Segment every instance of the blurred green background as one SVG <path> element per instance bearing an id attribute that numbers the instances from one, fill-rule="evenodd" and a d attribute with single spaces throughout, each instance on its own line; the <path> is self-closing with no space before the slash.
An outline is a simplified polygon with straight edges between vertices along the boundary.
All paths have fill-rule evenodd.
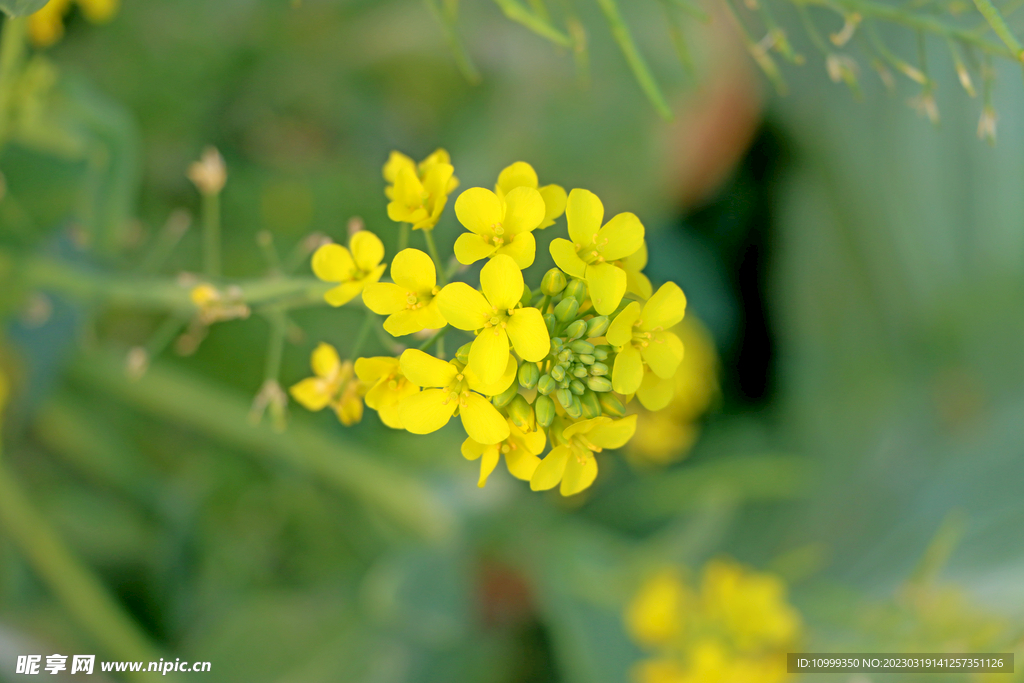
<path id="1" fill-rule="evenodd" d="M 633 78 L 595 4 L 575 3 L 588 38 L 589 73 L 578 73 L 571 53 L 510 22 L 491 3 L 462 3 L 459 29 L 482 77 L 476 85 L 464 79 L 428 6 L 411 0 L 127 1 L 110 23 L 95 27 L 73 10 L 63 39 L 32 63 L 48 90 L 40 137 L 8 140 L 0 155 L 6 190 L 0 205 L 0 308 L 6 321 L 3 366 L 13 388 L 3 430 L 5 466 L 41 518 L 165 657 L 212 661 L 209 681 L 621 682 L 642 654 L 622 625 L 625 606 L 649 568 L 675 562 L 694 568 L 721 554 L 784 577 L 803 620 L 806 651 L 1021 650 L 1024 618 L 1024 92 L 1013 64 L 997 65 L 998 142 L 989 147 L 974 136 L 980 105 L 960 91 L 948 62 L 932 65 L 941 123 L 934 127 L 905 104 L 911 88 L 890 95 L 865 72 L 863 99 L 832 83 L 812 47 L 807 65 L 785 69 L 789 93 L 772 95 L 721 15 L 687 30 L 699 65 L 693 76 L 680 69 L 656 2 L 621 3 L 675 114 L 662 121 Z M 198 197 L 184 171 L 209 143 L 223 152 L 230 176 L 222 198 L 226 276 L 257 277 L 267 271 L 255 235 L 267 229 L 284 255 L 316 231 L 343 243 L 348 219 L 359 215 L 393 253 L 398 230 L 386 217 L 381 166 L 392 148 L 420 159 L 438 146 L 450 151 L 462 188 L 492 185 L 500 168 L 520 159 L 534 164 L 542 182 L 592 189 L 612 212 L 634 211 L 647 227 L 652 280 L 678 282 L 719 348 L 722 392 L 689 456 L 668 467 L 631 467 L 617 454 L 604 454 L 594 489 L 572 499 L 533 493 L 502 470 L 478 490 L 476 465 L 460 458 L 458 426 L 423 438 L 387 430 L 370 410 L 360 425 L 344 429 L 330 412 L 309 416 L 293 405 L 285 434 L 247 422 L 248 407 L 262 382 L 269 325 L 260 317 L 214 325 L 193 356 L 164 353 L 138 382 L 124 377 L 123 354 L 161 328 L 161 315 L 33 287 L 27 264 L 54 257 L 77 271 L 132 275 L 175 209 L 198 213 Z M 91 623 L 75 589 L 61 596 L 8 528 L 0 534 L 0 680 L 14 680 L 14 656 L 23 652 L 91 653 L 117 660 L 117 616 Z M 286 386 L 308 374 L 309 352 L 321 340 L 346 350 L 363 316 L 357 309 L 297 310 L 280 377 Z M 989 640 L 964 614 L 880 616 L 914 577 L 964 593 L 964 612 L 1004 624 Z M 199 268 L 199 230 L 190 229 L 162 271 L 169 277 Z M 123 226 L 105 251 L 78 239 L 89 225 Z M 450 209 L 435 231 L 443 253 L 460 232 Z M 892 34 L 893 45 L 913 51 L 913 35 Z M 922 641 L 919 620 L 942 620 Z"/>

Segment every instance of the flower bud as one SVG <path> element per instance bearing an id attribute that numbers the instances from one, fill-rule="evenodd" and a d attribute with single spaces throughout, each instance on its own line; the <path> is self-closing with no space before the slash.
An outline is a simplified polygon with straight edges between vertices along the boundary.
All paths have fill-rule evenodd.
<path id="1" fill-rule="evenodd" d="M 604 376 L 608 375 L 609 369 L 605 363 L 601 362 L 594 362 L 590 367 L 590 374 L 593 376 Z"/>
<path id="2" fill-rule="evenodd" d="M 556 356 L 560 364 L 568 364 L 572 362 L 574 355 L 570 349 L 564 349 Z"/>
<path id="3" fill-rule="evenodd" d="M 603 411 L 598 394 L 588 389 L 581 398 L 584 419 L 590 419 L 598 417 L 602 415 Z"/>
<path id="4" fill-rule="evenodd" d="M 551 313 L 542 315 L 549 335 L 553 335 L 557 322 L 556 316 Z"/>
<path id="5" fill-rule="evenodd" d="M 570 344 L 570 348 L 574 353 L 581 354 L 592 354 L 595 349 L 594 345 L 582 339 L 578 339 Z"/>
<path id="6" fill-rule="evenodd" d="M 565 387 L 556 391 L 555 394 L 556 398 L 563 408 L 567 409 L 572 403 L 573 395 L 571 391 Z"/>
<path id="7" fill-rule="evenodd" d="M 507 411 L 510 419 L 516 426 L 525 431 L 532 430 L 534 426 L 534 415 L 533 408 L 522 394 L 516 394 L 513 398 L 508 406 Z"/>
<path id="8" fill-rule="evenodd" d="M 564 323 L 574 319 L 578 311 L 579 305 L 578 301 L 572 297 L 564 298 L 555 308 L 554 313 L 555 318 L 560 322 Z"/>
<path id="9" fill-rule="evenodd" d="M 581 354 L 577 356 L 577 360 L 582 363 L 586 365 L 593 365 L 596 361 L 595 356 L 588 354 Z"/>
<path id="10" fill-rule="evenodd" d="M 610 324 L 610 319 L 606 316 L 596 316 L 587 321 L 587 338 L 594 338 L 603 336 L 607 331 Z"/>
<path id="11" fill-rule="evenodd" d="M 570 340 L 576 340 L 586 334 L 587 330 L 587 326 L 585 322 L 581 320 L 577 320 L 568 325 L 565 331 L 566 338 Z M 574 299 L 570 299 L 570 301 L 574 301 Z"/>
<path id="12" fill-rule="evenodd" d="M 563 380 L 565 376 L 565 370 L 564 366 L 560 365 L 556 365 L 551 369 L 550 374 L 551 378 L 557 382 L 559 382 Z"/>
<path id="13" fill-rule="evenodd" d="M 542 427 L 548 427 L 552 423 L 555 416 L 555 405 L 553 401 L 549 396 L 543 395 L 539 395 L 536 399 L 534 405 L 535 418 L 537 423 Z"/>
<path id="14" fill-rule="evenodd" d="M 605 361 L 612 352 L 612 348 L 607 345 L 599 345 L 594 348 L 593 354 L 598 361 Z"/>
<path id="15" fill-rule="evenodd" d="M 518 395 L 518 386 L 514 381 L 506 390 L 492 398 L 492 404 L 499 408 L 502 408 L 509 404 L 516 395 Z"/>
<path id="16" fill-rule="evenodd" d="M 556 356 L 562 350 L 564 343 L 563 339 L 560 337 L 553 337 L 551 340 L 551 354 Z"/>
<path id="17" fill-rule="evenodd" d="M 613 393 L 601 393 L 597 396 L 605 414 L 614 417 L 623 417 L 625 414 L 625 409 L 621 401 Z"/>
<path id="18" fill-rule="evenodd" d="M 601 376 L 590 376 L 587 381 L 587 386 L 595 392 L 610 392 L 612 389 L 612 383 L 607 377 Z"/>
<path id="19" fill-rule="evenodd" d="M 587 367 L 581 363 L 577 363 L 572 366 L 572 370 L 571 375 L 577 378 L 585 378 L 590 374 Z"/>
<path id="20" fill-rule="evenodd" d="M 578 396 L 572 396 L 571 404 L 565 408 L 566 412 L 571 418 L 576 419 L 580 418 L 582 415 L 582 404 Z"/>
<path id="21" fill-rule="evenodd" d="M 545 374 L 540 377 L 537 386 L 538 391 L 543 395 L 549 395 L 557 389 L 557 382 L 549 374 Z"/>
<path id="22" fill-rule="evenodd" d="M 536 363 L 524 362 L 519 369 L 518 376 L 519 384 L 526 389 L 533 389 L 537 384 L 540 377 L 540 372 Z"/>
<path id="23" fill-rule="evenodd" d="M 566 287 L 564 295 L 567 299 L 570 297 L 576 300 L 578 305 L 582 305 L 587 296 L 587 288 L 585 283 L 583 280 L 573 279 Z"/>
<path id="24" fill-rule="evenodd" d="M 573 380 L 570 384 L 570 391 L 574 394 L 578 396 L 583 394 L 586 388 L 582 382 L 578 380 Z"/>
<path id="25" fill-rule="evenodd" d="M 567 281 L 563 272 L 557 268 L 552 268 L 543 276 L 541 284 L 541 291 L 548 296 L 553 296 L 559 293 L 566 287 Z"/>
<path id="26" fill-rule="evenodd" d="M 469 352 L 473 342 L 469 342 L 460 347 L 456 352 L 455 357 L 458 362 L 464 365 L 468 365 L 469 361 Z"/>

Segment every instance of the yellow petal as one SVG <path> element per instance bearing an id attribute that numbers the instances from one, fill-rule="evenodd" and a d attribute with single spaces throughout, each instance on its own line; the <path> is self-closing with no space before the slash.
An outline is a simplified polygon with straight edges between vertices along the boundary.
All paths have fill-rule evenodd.
<path id="1" fill-rule="evenodd" d="M 392 404 L 382 405 L 376 409 L 379 417 L 386 426 L 392 429 L 405 429 L 401 420 L 400 409 L 400 401 Z M 411 393 L 418 393 L 418 388 L 412 387 L 414 391 Z"/>
<path id="2" fill-rule="evenodd" d="M 405 309 L 407 305 L 408 289 L 392 283 L 374 283 L 369 285 L 363 290 L 362 297 L 364 304 L 372 311 L 380 315 L 389 315 Z"/>
<path id="3" fill-rule="evenodd" d="M 420 180 L 414 168 L 404 167 L 399 167 L 393 190 L 395 201 L 400 204 L 410 209 L 421 207 L 427 193 Z"/>
<path id="4" fill-rule="evenodd" d="M 478 481 L 478 487 L 483 488 L 486 484 L 488 478 L 495 468 L 499 460 L 500 453 L 497 445 L 492 445 L 488 450 L 484 452 L 481 462 L 480 475 Z"/>
<path id="5" fill-rule="evenodd" d="M 435 298 L 429 305 L 416 309 L 408 309 L 399 311 L 389 316 L 384 322 L 383 326 L 386 331 L 393 336 L 398 337 L 416 333 L 426 329 L 439 329 L 444 327 L 446 322 L 439 310 Z"/>
<path id="6" fill-rule="evenodd" d="M 633 414 L 623 418 L 599 425 L 590 431 L 587 435 L 590 441 L 601 448 L 612 449 L 621 448 L 635 434 L 637 419 L 637 415 Z"/>
<path id="7" fill-rule="evenodd" d="M 537 308 L 518 308 L 508 319 L 506 331 L 514 349 L 524 361 L 537 362 L 545 358 L 550 350 L 550 338 L 541 313 Z"/>
<path id="8" fill-rule="evenodd" d="M 326 407 L 332 398 L 328 388 L 328 383 L 322 379 L 314 377 L 302 380 L 289 388 L 289 394 L 300 404 L 307 409 L 313 411 L 318 411 Z"/>
<path id="9" fill-rule="evenodd" d="M 533 455 L 538 455 L 543 452 L 546 444 L 546 437 L 543 430 L 539 429 L 535 431 L 524 433 L 522 438 L 525 451 Z"/>
<path id="10" fill-rule="evenodd" d="M 415 225 L 419 224 L 430 216 L 429 212 L 422 206 L 416 206 L 411 208 L 398 201 L 392 201 L 387 206 L 387 213 L 389 218 L 395 222 L 404 223 L 409 223 Z"/>
<path id="11" fill-rule="evenodd" d="M 315 375 L 322 378 L 331 378 L 337 374 L 341 364 L 340 359 L 336 350 L 332 345 L 325 343 L 320 343 L 311 354 L 311 367 Z"/>
<path id="12" fill-rule="evenodd" d="M 480 275 L 481 288 L 488 302 L 500 312 L 504 312 L 515 307 L 523 295 L 524 282 L 521 270 L 510 256 L 502 255 L 497 255 L 488 262 L 482 269 Z"/>
<path id="13" fill-rule="evenodd" d="M 449 153 L 443 148 L 438 148 L 422 161 L 418 166 L 421 172 L 425 171 L 434 166 L 442 164 L 450 165 L 451 161 Z"/>
<path id="14" fill-rule="evenodd" d="M 500 379 L 507 366 L 509 355 L 509 344 L 506 332 L 500 327 L 483 329 L 473 342 L 470 349 L 468 366 L 484 385 L 491 384 Z"/>
<path id="15" fill-rule="evenodd" d="M 527 187 L 536 189 L 538 185 L 538 178 L 536 173 L 532 166 L 525 162 L 519 161 L 512 164 L 501 171 L 498 177 L 496 190 L 499 190 L 499 194 L 503 195 L 518 187 Z"/>
<path id="16" fill-rule="evenodd" d="M 582 189 L 573 189 L 568 196 L 565 212 L 567 219 L 569 235 L 574 243 L 586 246 L 594 244 L 594 238 L 600 230 L 603 219 L 603 205 L 598 197 L 590 191 Z"/>
<path id="17" fill-rule="evenodd" d="M 663 379 L 671 379 L 675 374 L 683 357 L 684 350 L 682 343 L 676 335 L 670 332 L 656 332 L 646 347 L 640 347 L 641 355 L 654 374 Z"/>
<path id="18" fill-rule="evenodd" d="M 483 328 L 494 314 L 494 310 L 482 294 L 465 283 L 455 282 L 444 287 L 437 295 L 436 300 L 441 314 L 448 323 L 459 329 L 473 331 Z"/>
<path id="19" fill-rule="evenodd" d="M 396 283 L 421 296 L 430 293 L 436 284 L 436 271 L 432 259 L 422 251 L 412 248 L 403 250 L 394 257 L 391 267 L 391 277 Z"/>
<path id="20" fill-rule="evenodd" d="M 586 278 L 592 303 L 596 311 L 602 315 L 609 315 L 617 308 L 626 290 L 626 276 L 624 271 L 616 266 L 608 263 L 595 264 L 586 267 Z"/>
<path id="21" fill-rule="evenodd" d="M 641 272 L 626 268 L 627 280 L 627 291 L 636 295 L 643 299 L 648 299 L 652 296 L 653 288 L 649 278 Z"/>
<path id="22" fill-rule="evenodd" d="M 465 405 L 461 406 L 460 414 L 463 426 L 469 437 L 481 444 L 489 445 L 498 443 L 508 438 L 509 434 L 509 427 L 507 421 L 489 401 L 474 392 L 468 392 L 464 397 Z"/>
<path id="23" fill-rule="evenodd" d="M 399 413 L 401 422 L 404 428 L 414 434 L 425 434 L 434 432 L 446 425 L 451 418 L 459 404 L 457 399 L 452 399 L 446 390 L 437 388 L 431 388 L 405 398 L 399 405 Z"/>
<path id="24" fill-rule="evenodd" d="M 437 163 L 430 166 L 423 175 L 423 185 L 426 192 L 430 195 L 431 199 L 438 200 L 447 194 L 450 180 L 453 177 L 454 169 L 452 165 L 447 163 Z"/>
<path id="25" fill-rule="evenodd" d="M 312 257 L 312 270 L 319 279 L 328 282 L 341 282 L 351 279 L 355 264 L 348 249 L 339 245 L 331 243 L 319 247 Z"/>
<path id="26" fill-rule="evenodd" d="M 502 221 L 502 209 L 500 199 L 492 192 L 484 188 L 470 188 L 459 195 L 455 203 L 455 213 L 461 224 L 473 233 L 482 234 L 492 234 L 494 226 Z"/>
<path id="27" fill-rule="evenodd" d="M 400 361 L 402 372 L 413 384 L 422 387 L 447 387 L 454 381 L 458 371 L 456 367 L 450 363 L 437 358 L 417 349 L 407 349 L 402 354 Z"/>
<path id="28" fill-rule="evenodd" d="M 584 278 L 586 274 L 586 263 L 579 257 L 573 242 L 560 238 L 552 241 L 549 247 L 550 253 L 556 265 L 566 273 L 574 277 L 580 278 Z"/>
<path id="29" fill-rule="evenodd" d="M 648 260 L 648 249 L 645 241 L 638 250 L 632 254 L 622 259 L 623 268 L 628 271 L 641 271 L 647 266 Z M 649 298 L 649 295 L 643 298 Z"/>
<path id="30" fill-rule="evenodd" d="M 399 170 L 404 167 L 411 169 L 415 169 L 415 164 L 411 158 L 397 151 L 392 151 L 389 156 L 388 160 L 383 167 L 383 176 L 386 181 L 393 184 L 397 178 Z"/>
<path id="31" fill-rule="evenodd" d="M 380 239 L 374 233 L 367 230 L 361 230 L 353 235 L 350 241 L 351 256 L 359 268 L 364 271 L 370 271 L 376 269 L 383 259 L 384 255 L 384 246 Z"/>
<path id="32" fill-rule="evenodd" d="M 536 455 L 521 448 L 515 450 L 511 450 L 505 454 L 506 467 L 511 474 L 518 479 L 525 481 L 530 481 L 541 461 Z"/>
<path id="33" fill-rule="evenodd" d="M 574 434 L 586 434 L 598 426 L 611 422 L 611 418 L 604 416 L 599 417 L 586 420 L 581 420 L 571 424 L 564 429 L 562 435 L 564 439 L 569 440 Z"/>
<path id="34" fill-rule="evenodd" d="M 530 484 L 531 490 L 537 491 L 553 489 L 562 479 L 570 454 L 570 448 L 566 445 L 562 445 L 553 449 L 540 463 L 531 478 Z"/>
<path id="35" fill-rule="evenodd" d="M 336 416 L 343 425 L 350 426 L 361 421 L 363 414 L 363 402 L 357 397 L 352 398 L 344 398 L 333 405 Z"/>
<path id="36" fill-rule="evenodd" d="M 612 384 L 615 392 L 626 395 L 635 393 L 641 384 L 644 372 L 642 359 L 639 351 L 629 343 L 617 354 L 614 364 L 612 374 Z"/>
<path id="37" fill-rule="evenodd" d="M 686 298 L 679 286 L 672 282 L 665 282 L 645 304 L 641 317 L 643 330 L 669 329 L 679 323 L 685 316 Z"/>
<path id="38" fill-rule="evenodd" d="M 661 379 L 652 372 L 645 373 L 644 378 L 636 394 L 643 407 L 650 411 L 659 411 L 668 406 L 674 396 L 675 388 L 675 379 Z"/>
<path id="39" fill-rule="evenodd" d="M 555 220 L 563 214 L 565 210 L 567 201 L 567 196 L 565 190 L 560 186 L 552 184 L 539 188 L 539 191 L 545 203 L 545 213 L 544 218 L 539 227 L 544 228 L 554 224 Z"/>
<path id="40" fill-rule="evenodd" d="M 359 358 L 355 361 L 354 368 L 355 373 L 359 380 L 365 383 L 373 383 L 382 377 L 399 370 L 399 362 L 397 358 L 386 356 L 379 356 L 375 357 L 365 357 Z"/>
<path id="41" fill-rule="evenodd" d="M 463 233 L 457 239 L 454 246 L 454 253 L 458 261 L 464 265 L 469 265 L 489 256 L 497 250 L 496 246 L 488 242 L 482 236 L 472 233 Z"/>
<path id="42" fill-rule="evenodd" d="M 626 345 L 632 339 L 633 331 L 633 327 L 639 318 L 641 311 L 641 304 L 638 302 L 631 302 L 615 317 L 610 325 L 606 334 L 606 339 L 608 343 L 614 346 L 619 347 Z"/>
<path id="43" fill-rule="evenodd" d="M 324 298 L 327 303 L 332 306 L 337 307 L 341 306 L 349 302 L 357 296 L 363 291 L 365 285 L 363 281 L 350 281 L 341 283 L 341 284 L 329 290 L 324 294 Z"/>
<path id="44" fill-rule="evenodd" d="M 609 262 L 625 258 L 635 253 L 643 247 L 645 230 L 637 216 L 628 212 L 616 214 L 599 232 L 597 239 L 601 253 Z"/>
<path id="45" fill-rule="evenodd" d="M 529 187 L 518 187 L 507 193 L 505 197 L 505 212 L 502 222 L 503 234 L 510 237 L 536 229 L 544 218 L 545 206 L 543 198 L 536 189 Z"/>
<path id="46" fill-rule="evenodd" d="M 475 441 L 471 438 L 467 438 L 463 443 L 460 450 L 464 458 L 471 461 L 479 458 L 488 447 Z"/>
<path id="47" fill-rule="evenodd" d="M 518 366 L 515 358 L 510 353 L 505 371 L 495 382 L 485 383 L 476 375 L 470 367 L 466 367 L 464 371 L 469 387 L 475 391 L 487 397 L 492 397 L 503 393 L 512 383 L 515 379 L 517 374 Z"/>
<path id="48" fill-rule="evenodd" d="M 514 236 L 512 241 L 502 246 L 496 253 L 511 257 L 521 270 L 528 268 L 532 265 L 535 259 L 536 247 L 536 242 L 532 232 L 524 232 Z"/>
<path id="49" fill-rule="evenodd" d="M 560 491 L 561 495 L 566 496 L 574 495 L 588 488 L 596 478 L 598 470 L 596 459 L 592 454 L 588 453 L 580 457 L 574 457 L 576 453 L 568 458 L 561 484 Z"/>

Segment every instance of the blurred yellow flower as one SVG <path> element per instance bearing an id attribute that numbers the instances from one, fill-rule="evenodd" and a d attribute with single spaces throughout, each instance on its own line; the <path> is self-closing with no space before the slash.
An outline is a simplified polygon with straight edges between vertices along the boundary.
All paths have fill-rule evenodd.
<path id="1" fill-rule="evenodd" d="M 628 629 L 638 643 L 645 646 L 659 646 L 667 644 L 682 633 L 685 618 L 693 600 L 692 594 L 675 568 L 666 568 L 649 578 L 629 605 L 626 614 L 626 621 Z"/>
<path id="2" fill-rule="evenodd" d="M 698 418 L 707 411 L 719 390 L 718 377 L 718 359 L 710 333 L 694 318 L 688 316 L 672 330 L 682 341 L 685 352 L 674 376 L 675 389 L 672 400 L 663 411 L 638 410 L 638 432 L 630 444 L 629 454 L 632 459 L 658 464 L 665 464 L 682 457 L 691 448 L 699 433 Z"/>
<path id="3" fill-rule="evenodd" d="M 625 395 L 637 394 L 642 405 L 649 410 L 661 410 L 671 401 L 675 388 L 673 377 L 683 357 L 683 344 L 675 334 L 666 330 L 678 324 L 685 315 L 686 297 L 676 283 L 667 282 L 643 306 L 638 302 L 629 303 L 611 323 L 606 336 L 608 343 L 617 349 L 612 375 L 612 384 L 615 391 Z"/>
<path id="4" fill-rule="evenodd" d="M 644 246 L 644 226 L 634 214 L 626 212 L 616 215 L 602 227 L 604 208 L 599 198 L 588 190 L 574 189 L 568 196 L 566 211 L 570 240 L 558 238 L 550 244 L 550 252 L 556 264 L 569 275 L 586 280 L 593 306 L 600 315 L 608 315 L 615 311 L 627 289 L 627 272 L 613 263 L 631 256 Z"/>
<path id="5" fill-rule="evenodd" d="M 541 313 L 537 308 L 521 306 L 520 302 L 524 289 L 523 275 L 511 257 L 498 254 L 482 268 L 480 275 L 482 294 L 465 283 L 452 283 L 443 288 L 438 295 L 438 305 L 443 316 L 452 326 L 463 330 L 479 332 L 470 349 L 468 365 L 485 383 L 492 383 L 500 377 L 510 358 L 510 343 L 523 360 L 536 363 L 546 357 L 550 349 L 550 338 Z"/>
<path id="6" fill-rule="evenodd" d="M 364 290 L 366 286 L 379 280 L 387 266 L 381 263 L 384 256 L 384 248 L 380 239 L 370 231 L 358 231 L 349 239 L 349 249 L 333 243 L 322 245 L 314 254 L 312 260 L 312 268 L 314 273 L 320 280 L 339 284 L 324 294 L 325 301 L 332 306 L 343 306 Z"/>
<path id="7" fill-rule="evenodd" d="M 545 209 L 543 220 L 536 228 L 543 229 L 554 224 L 555 220 L 565 212 L 567 197 L 565 190 L 560 185 L 550 184 L 540 188 L 537 174 L 530 164 L 520 161 L 512 164 L 501 171 L 499 175 L 495 190 L 498 197 L 502 199 L 515 188 L 525 187 L 537 190 L 544 201 Z"/>
<path id="8" fill-rule="evenodd" d="M 648 250 L 645 242 L 640 249 L 629 256 L 614 263 L 626 273 L 626 291 L 646 300 L 652 296 L 653 290 L 651 282 L 642 271 L 647 266 L 648 258 Z"/>
<path id="9" fill-rule="evenodd" d="M 561 434 L 566 443 L 557 446 L 542 460 L 531 479 L 531 490 L 549 490 L 560 483 L 560 493 L 564 496 L 574 495 L 588 488 L 596 478 L 598 470 L 595 454 L 606 448 L 611 449 L 620 448 L 633 436 L 636 426 L 636 416 L 632 415 L 618 420 L 603 416 L 570 424 Z"/>
<path id="10" fill-rule="evenodd" d="M 509 437 L 496 444 L 485 445 L 468 438 L 462 443 L 461 451 L 464 457 L 469 460 L 481 458 L 481 469 L 478 487 L 484 487 L 489 476 L 495 468 L 501 455 L 505 455 L 505 461 L 509 472 L 515 477 L 524 481 L 529 481 L 540 462 L 539 456 L 545 448 L 546 438 L 543 430 L 524 431 L 509 420 Z"/>
<path id="11" fill-rule="evenodd" d="M 72 0 L 50 0 L 45 6 L 30 16 L 28 22 L 29 36 L 33 44 L 39 47 L 47 47 L 57 42 L 63 35 L 64 31 L 63 18 L 69 12 L 72 5 Z M 84 16 L 92 23 L 103 23 L 113 18 L 119 7 L 119 0 L 76 0 Z"/>
<path id="12" fill-rule="evenodd" d="M 448 196 L 459 185 L 447 151 L 440 148 L 417 165 L 406 155 L 393 151 L 383 168 L 384 179 L 389 183 L 384 192 L 390 201 L 387 208 L 389 218 L 395 222 L 412 224 L 413 229 L 432 229 L 436 224 L 447 202 Z"/>
<path id="13" fill-rule="evenodd" d="M 395 283 L 370 283 L 363 292 L 363 302 L 375 313 L 389 316 L 384 323 L 384 329 L 394 336 L 402 336 L 428 329 L 437 329 L 445 326 L 446 322 L 438 307 L 435 266 L 431 258 L 422 251 L 410 248 L 397 253 L 391 265 L 391 276 Z"/>
<path id="14" fill-rule="evenodd" d="M 535 260 L 536 242 L 532 233 L 545 218 L 545 201 L 537 190 L 530 187 L 521 186 L 510 190 L 507 194 L 500 196 L 484 188 L 472 188 L 460 194 L 455 204 L 455 213 L 460 223 L 470 231 L 459 236 L 454 244 L 454 253 L 460 263 L 468 265 L 484 258 L 505 255 L 511 257 L 520 269 L 528 268 Z"/>
<path id="15" fill-rule="evenodd" d="M 403 429 L 398 405 L 405 398 L 419 392 L 419 388 L 411 382 L 402 374 L 399 359 L 392 357 L 370 357 L 357 359 L 354 365 L 355 374 L 364 385 L 369 387 L 365 395 L 365 404 L 376 411 L 384 424 L 395 429 Z"/>
<path id="16" fill-rule="evenodd" d="M 318 411 L 330 405 L 341 422 L 347 426 L 357 423 L 361 420 L 363 409 L 362 396 L 365 391 L 365 385 L 356 378 L 351 361 L 341 361 L 334 346 L 321 342 L 311 355 L 311 366 L 315 376 L 300 381 L 290 388 L 290 394 L 299 403 L 309 410 Z"/>
<path id="17" fill-rule="evenodd" d="M 403 399 L 398 407 L 403 428 L 415 434 L 427 434 L 442 428 L 457 413 L 468 436 L 479 444 L 488 445 L 500 443 L 509 437 L 510 433 L 508 422 L 487 398 L 501 393 L 515 381 L 517 365 L 513 358 L 508 358 L 505 370 L 494 382 L 483 381 L 468 367 L 455 360 L 447 362 L 415 349 L 406 349 L 400 359 L 401 372 L 414 384 L 425 389 Z"/>

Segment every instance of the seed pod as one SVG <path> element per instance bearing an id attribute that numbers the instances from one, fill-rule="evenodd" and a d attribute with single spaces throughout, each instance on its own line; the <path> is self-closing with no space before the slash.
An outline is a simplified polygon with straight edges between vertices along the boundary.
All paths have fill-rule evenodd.
<path id="1" fill-rule="evenodd" d="M 460 347 L 456 352 L 456 360 L 460 363 L 464 365 L 468 365 L 469 359 L 469 352 L 473 342 L 469 342 Z"/>
<path id="2" fill-rule="evenodd" d="M 504 391 L 501 393 L 491 398 L 492 404 L 499 408 L 502 408 L 509 404 L 516 395 L 518 395 L 518 385 L 513 381 L 510 386 Z"/>
<path id="3" fill-rule="evenodd" d="M 532 292 L 529 286 L 524 283 L 523 292 L 521 296 L 520 303 L 525 307 L 530 306 L 532 296 Z"/>
<path id="4" fill-rule="evenodd" d="M 612 390 L 612 383 L 607 377 L 601 376 L 590 376 L 587 381 L 587 386 L 595 392 L 608 392 Z"/>
<path id="5" fill-rule="evenodd" d="M 593 344 L 582 339 L 578 339 L 570 344 L 570 348 L 574 353 L 581 354 L 593 354 L 595 348 Z"/>
<path id="6" fill-rule="evenodd" d="M 557 322 L 555 315 L 551 313 L 542 315 L 549 335 L 553 335 Z"/>
<path id="7" fill-rule="evenodd" d="M 587 338 L 594 338 L 603 336 L 607 331 L 610 324 L 610 319 L 606 316 L 596 316 L 587 321 Z"/>
<path id="8" fill-rule="evenodd" d="M 614 417 L 623 417 L 625 414 L 625 409 L 618 397 L 611 393 L 601 393 L 597 396 L 605 414 Z"/>
<path id="9" fill-rule="evenodd" d="M 586 284 L 583 280 L 575 279 L 569 282 L 565 289 L 564 296 L 575 298 L 578 305 L 582 305 L 587 296 L 587 289 Z"/>
<path id="10" fill-rule="evenodd" d="M 557 383 L 549 374 L 545 374 L 540 377 L 537 386 L 538 391 L 543 395 L 548 395 L 555 391 L 558 388 Z"/>
<path id="11" fill-rule="evenodd" d="M 569 406 L 566 408 L 566 412 L 572 419 L 579 419 L 582 415 L 582 404 L 579 397 L 574 395 Z"/>
<path id="12" fill-rule="evenodd" d="M 589 372 L 587 366 L 580 363 L 572 365 L 572 369 L 571 376 L 578 378 L 584 378 L 588 376 Z"/>
<path id="13" fill-rule="evenodd" d="M 577 360 L 585 365 L 593 365 L 596 361 L 595 356 L 588 354 L 581 354 L 577 356 Z"/>
<path id="14" fill-rule="evenodd" d="M 560 322 L 565 323 L 575 319 L 579 306 L 579 302 L 574 298 L 570 297 L 564 299 L 555 307 L 554 312 L 555 318 Z"/>
<path id="15" fill-rule="evenodd" d="M 518 376 L 519 384 L 526 389 L 533 389 L 537 384 L 540 377 L 540 372 L 536 363 L 524 362 L 519 369 Z"/>
<path id="16" fill-rule="evenodd" d="M 536 399 L 534 405 L 535 419 L 540 426 L 545 428 L 551 425 L 555 416 L 555 405 L 553 401 L 549 396 L 543 395 L 539 395 Z"/>
<path id="17" fill-rule="evenodd" d="M 608 374 L 609 370 L 608 366 L 602 362 L 594 362 L 590 367 L 590 374 L 593 376 L 605 376 Z"/>
<path id="18" fill-rule="evenodd" d="M 593 354 L 598 361 L 605 361 L 612 352 L 612 347 L 605 345 L 599 345 L 594 348 Z"/>
<path id="19" fill-rule="evenodd" d="M 516 394 L 508 406 L 507 411 L 510 419 L 516 426 L 525 431 L 532 430 L 534 425 L 534 413 L 533 408 L 522 394 Z"/>
<path id="20" fill-rule="evenodd" d="M 578 396 L 583 394 L 586 388 L 582 382 L 578 380 L 573 380 L 570 384 L 570 389 L 572 393 Z"/>
<path id="21" fill-rule="evenodd" d="M 541 286 L 541 291 L 548 296 L 553 296 L 561 292 L 567 286 L 567 280 L 565 275 L 559 268 L 553 268 L 543 275 Z"/>
<path id="22" fill-rule="evenodd" d="M 581 398 L 584 418 L 589 419 L 595 418 L 601 416 L 603 411 L 598 394 L 588 389 Z"/>
<path id="23" fill-rule="evenodd" d="M 551 369 L 550 374 L 551 378 L 557 382 L 562 381 L 565 377 L 565 370 L 564 366 L 560 365 L 556 365 Z"/>

